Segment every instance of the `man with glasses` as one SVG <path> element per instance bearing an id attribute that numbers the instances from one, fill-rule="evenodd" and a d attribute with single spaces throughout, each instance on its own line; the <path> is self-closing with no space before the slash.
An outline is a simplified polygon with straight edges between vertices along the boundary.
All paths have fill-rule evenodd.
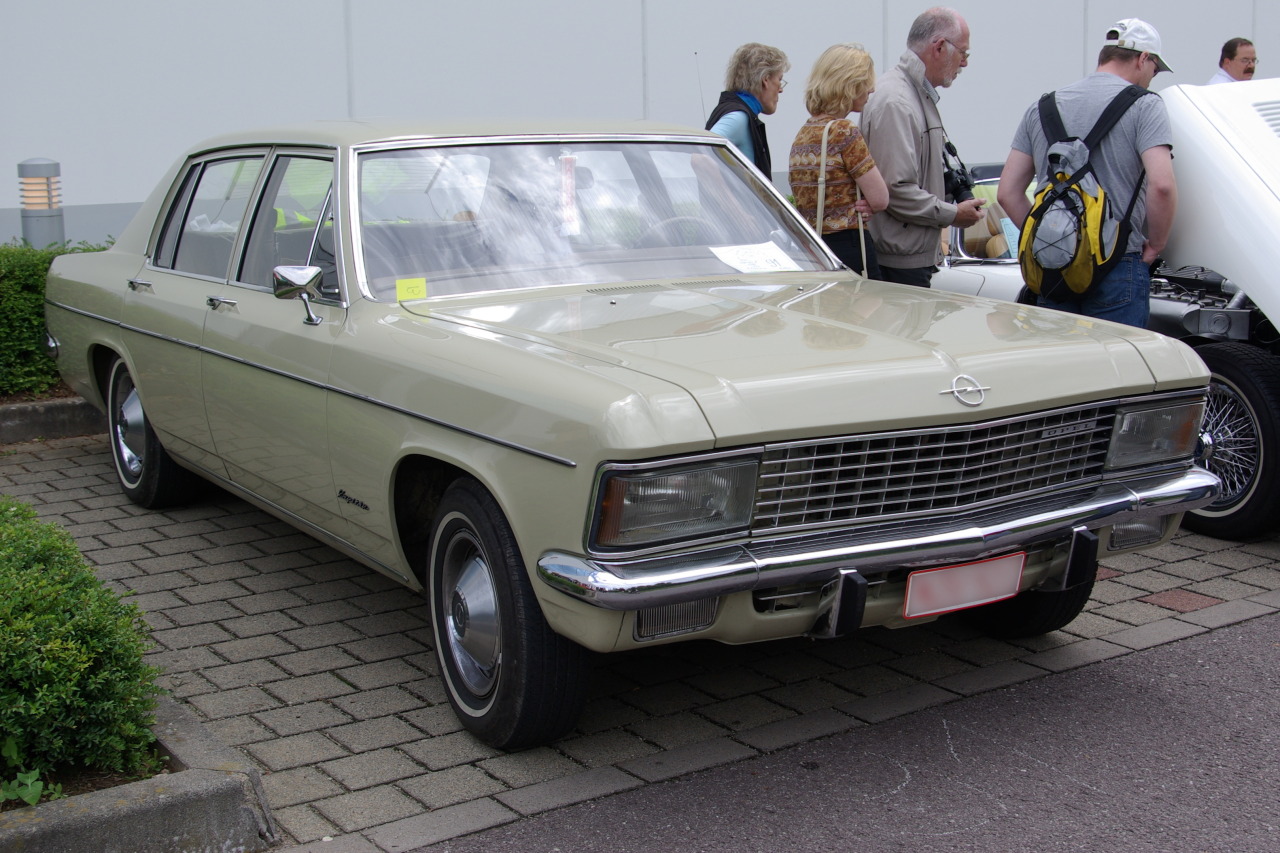
<path id="1" fill-rule="evenodd" d="M 1148 318 L 1149 268 L 1165 247 L 1176 209 L 1177 195 L 1172 162 L 1172 137 L 1166 106 L 1157 93 L 1147 93 L 1135 101 L 1091 153 L 1099 184 L 1109 192 L 1113 209 L 1121 216 L 1132 204 L 1130 241 L 1120 262 L 1078 302 L 1057 302 L 1039 298 L 1042 306 L 1144 327 Z M 1153 26 L 1138 19 L 1124 19 L 1109 29 L 1094 73 L 1053 93 L 1067 136 L 1083 139 L 1116 95 L 1132 84 L 1148 90 L 1156 74 L 1171 70 L 1161 57 L 1161 38 Z M 1047 179 L 1049 142 L 1042 127 L 1037 103 L 1031 105 L 1019 126 L 1000 179 L 997 199 L 1014 222 L 1021 226 L 1031 208 L 1025 190 L 1034 177 L 1041 187 Z"/>
<path id="2" fill-rule="evenodd" d="M 1208 85 L 1249 80 L 1253 80 L 1258 62 L 1255 47 L 1251 41 L 1242 37 L 1229 39 L 1223 46 L 1220 55 L 1219 69 L 1209 81 Z"/>
<path id="3" fill-rule="evenodd" d="M 917 17 L 909 32 L 906 49 L 896 66 L 882 74 L 861 115 L 860 129 L 889 189 L 888 210 L 871 218 L 870 227 L 884 280 L 926 287 L 941 260 L 941 231 L 952 225 L 967 227 L 981 220 L 983 201 L 972 198 L 946 200 L 944 153 L 946 138 L 937 105 L 939 90 L 950 86 L 968 62 L 970 43 L 969 25 L 953 8 L 933 7 Z"/>

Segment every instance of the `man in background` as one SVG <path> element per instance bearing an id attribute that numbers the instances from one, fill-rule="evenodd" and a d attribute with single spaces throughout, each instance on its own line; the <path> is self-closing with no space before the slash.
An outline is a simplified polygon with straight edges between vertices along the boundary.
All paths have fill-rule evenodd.
<path id="1" fill-rule="evenodd" d="M 941 231 L 950 225 L 967 227 L 982 219 L 982 199 L 946 200 L 944 154 L 946 138 L 937 105 L 940 89 L 951 86 L 969 58 L 970 34 L 966 21 L 953 9 L 935 6 L 918 16 L 910 30 L 906 48 L 897 65 L 881 76 L 861 115 L 860 129 L 889 189 L 889 208 L 871 219 L 870 224 L 883 279 L 927 288 L 941 258 Z"/>
<path id="2" fill-rule="evenodd" d="M 1236 37 L 1225 42 L 1221 50 L 1219 68 L 1206 85 L 1253 80 L 1258 60 L 1255 47 L 1251 41 L 1242 37 Z"/>

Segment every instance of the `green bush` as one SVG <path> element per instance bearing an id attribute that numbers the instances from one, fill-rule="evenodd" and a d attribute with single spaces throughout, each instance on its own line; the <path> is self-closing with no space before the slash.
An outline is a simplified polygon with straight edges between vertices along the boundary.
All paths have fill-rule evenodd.
<path id="1" fill-rule="evenodd" d="M 11 498 L 0 495 L 0 733 L 14 738 L 16 751 L 29 769 L 73 766 L 130 773 L 145 768 L 152 762 L 154 737 L 149 727 L 153 720 L 157 670 L 142 661 L 150 639 L 138 608 L 104 587 L 89 568 L 70 536 L 56 525 L 36 521 L 33 509 Z"/>
<path id="2" fill-rule="evenodd" d="M 54 387 L 59 381 L 59 375 L 54 362 L 44 352 L 44 297 L 45 281 L 52 259 L 60 254 L 82 251 L 98 251 L 106 247 L 84 244 L 47 249 L 36 249 L 11 243 L 0 245 L 0 395 L 28 393 L 38 394 Z"/>

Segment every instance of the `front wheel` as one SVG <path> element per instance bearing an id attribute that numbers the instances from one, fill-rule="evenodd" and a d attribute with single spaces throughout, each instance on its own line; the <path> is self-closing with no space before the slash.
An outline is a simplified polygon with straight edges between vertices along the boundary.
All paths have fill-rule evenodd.
<path id="1" fill-rule="evenodd" d="M 497 748 L 511 750 L 546 744 L 570 732 L 580 715 L 586 696 L 588 652 L 553 632 L 544 619 L 511 529 L 491 495 L 474 480 L 462 479 L 451 485 L 443 496 L 433 526 L 427 582 L 436 651 L 451 704 L 465 728 L 482 741 Z"/>
<path id="2" fill-rule="evenodd" d="M 132 376 L 123 359 L 116 358 L 109 367 L 106 398 L 109 437 L 116 474 L 122 490 L 131 501 L 146 508 L 155 509 L 177 504 L 187 499 L 196 483 L 194 476 L 176 464 L 164 449 L 151 427 Z"/>
<path id="3" fill-rule="evenodd" d="M 1044 591 L 1035 589 L 1024 591 L 1012 598 L 964 611 L 965 618 L 973 627 L 993 637 L 1014 638 L 1037 636 L 1063 628 L 1082 612 L 1090 597 L 1094 585 L 1091 581 L 1063 590 Z"/>
<path id="4" fill-rule="evenodd" d="M 1199 347 L 1196 351 L 1210 369 L 1211 377 L 1203 430 L 1211 441 L 1211 453 L 1206 466 L 1223 481 L 1221 493 L 1213 503 L 1184 515 L 1183 526 L 1195 532 L 1220 539 L 1243 540 L 1265 535 L 1277 527 L 1280 509 L 1280 446 L 1280 359 L 1254 347 L 1237 343 L 1217 343 Z"/>

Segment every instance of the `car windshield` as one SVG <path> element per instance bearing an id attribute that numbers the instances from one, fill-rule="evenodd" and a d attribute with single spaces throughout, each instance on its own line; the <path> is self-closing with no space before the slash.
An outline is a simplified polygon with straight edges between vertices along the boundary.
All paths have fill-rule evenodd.
<path id="1" fill-rule="evenodd" d="M 718 145 L 630 140 L 613 142 L 496 144 L 399 148 L 366 152 L 359 155 L 357 237 L 370 296 L 380 301 L 401 301 L 560 284 L 586 284 L 768 272 L 833 270 L 832 264 L 811 237 L 754 174 Z"/>

